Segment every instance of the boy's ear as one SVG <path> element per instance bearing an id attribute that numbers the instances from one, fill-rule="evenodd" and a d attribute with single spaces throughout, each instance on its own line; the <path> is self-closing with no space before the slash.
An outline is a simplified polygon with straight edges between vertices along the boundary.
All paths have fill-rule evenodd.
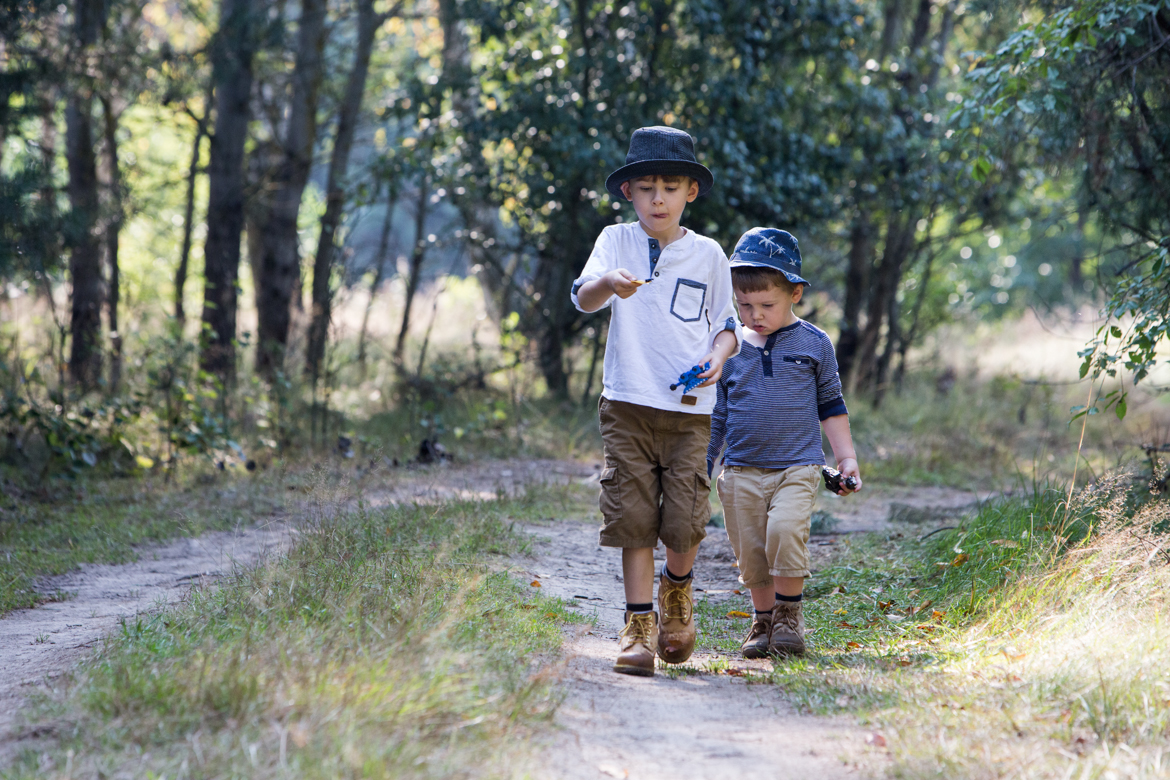
<path id="1" fill-rule="evenodd" d="M 699 183 L 694 179 L 690 179 L 690 185 L 687 197 L 687 202 L 693 202 L 698 197 L 699 189 Z"/>
<path id="2" fill-rule="evenodd" d="M 792 301 L 794 305 L 800 302 L 803 296 L 805 285 L 801 284 L 795 284 L 792 295 Z"/>
<path id="3" fill-rule="evenodd" d="M 630 181 L 628 180 L 621 183 L 620 187 L 621 191 L 624 196 L 628 201 L 632 201 L 630 186 Z"/>

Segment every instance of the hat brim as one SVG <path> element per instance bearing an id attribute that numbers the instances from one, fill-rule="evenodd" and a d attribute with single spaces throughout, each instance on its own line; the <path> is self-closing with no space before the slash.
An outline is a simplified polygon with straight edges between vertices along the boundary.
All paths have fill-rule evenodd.
<path id="1" fill-rule="evenodd" d="M 705 196 L 713 186 L 713 175 L 709 169 L 699 163 L 679 160 L 644 160 L 626 165 L 613 172 L 607 179 L 605 185 L 608 192 L 619 201 L 627 199 L 621 190 L 621 184 L 634 178 L 657 175 L 664 176 L 687 176 L 697 181 L 699 186 L 698 196 Z"/>
<path id="2" fill-rule="evenodd" d="M 750 267 L 767 268 L 781 273 L 793 284 L 800 284 L 811 287 L 811 283 L 795 273 L 785 269 L 769 258 L 737 252 L 732 255 L 730 262 L 730 268 L 743 267 Z"/>

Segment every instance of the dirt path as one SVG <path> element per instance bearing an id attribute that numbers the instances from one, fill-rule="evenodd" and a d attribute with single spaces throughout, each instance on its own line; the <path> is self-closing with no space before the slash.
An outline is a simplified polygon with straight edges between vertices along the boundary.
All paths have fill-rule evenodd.
<path id="1" fill-rule="evenodd" d="M 117 629 L 120 621 L 179 602 L 194 584 L 230 572 L 234 567 L 253 565 L 263 557 L 280 551 L 290 538 L 287 525 L 271 524 L 260 527 L 229 532 L 215 532 L 144 550 L 139 560 L 125 565 L 85 565 L 75 572 L 46 580 L 41 587 L 47 592 L 61 591 L 72 595 L 68 600 L 46 604 L 36 608 L 14 611 L 0 620 L 0 760 L 2 765 L 24 741 L 37 735 L 21 733 L 18 712 L 24 700 L 36 689 L 46 687 L 83 657 L 104 636 Z"/>
<path id="2" fill-rule="evenodd" d="M 858 777 L 867 775 L 882 759 L 865 745 L 866 733 L 842 720 L 812 718 L 795 713 L 771 686 L 747 685 L 735 673 L 767 670 L 769 663 L 731 659 L 732 674 L 708 671 L 716 656 L 698 654 L 688 666 L 696 673 L 637 678 L 613 674 L 610 669 L 624 604 L 619 555 L 598 548 L 595 522 L 567 521 L 530 528 L 539 541 L 537 558 L 521 564 L 544 585 L 544 592 L 578 602 L 597 619 L 591 633 L 580 632 L 567 642 L 568 697 L 558 716 L 559 730 L 550 748 L 550 758 L 534 776 L 569 779 L 606 777 L 684 780 L 748 776 Z M 11 613 L 0 620 L 0 767 L 39 736 L 21 731 L 20 706 L 34 690 L 49 687 L 124 619 L 179 603 L 192 585 L 253 564 L 285 548 L 293 532 L 290 524 L 271 523 L 254 528 L 205 535 L 143 550 L 139 561 L 121 566 L 89 565 L 41 584 L 46 591 L 71 593 L 70 599 Z M 513 460 L 394 471 L 362 493 L 368 505 L 516 494 L 534 482 L 596 482 L 596 466 L 571 462 Z M 845 501 L 826 494 L 821 498 L 822 519 L 837 535 L 916 523 L 932 528 L 976 500 L 975 494 L 939 489 L 916 490 L 893 488 Z M 732 601 L 742 609 L 733 557 L 724 532 L 713 528 L 696 564 L 696 596 L 717 602 Z M 835 536 L 816 539 L 813 561 L 826 558 Z M 702 717 L 674 718 L 670 713 L 702 713 Z"/>
<path id="3" fill-rule="evenodd" d="M 669 674 L 661 667 L 652 679 L 613 674 L 612 665 L 624 613 L 624 597 L 619 554 L 598 546 L 596 522 L 566 521 L 526 529 L 537 539 L 535 560 L 522 562 L 523 574 L 540 581 L 543 593 L 574 601 L 596 616 L 590 630 L 580 630 L 566 641 L 568 695 L 557 716 L 559 731 L 548 751 L 541 751 L 541 776 L 566 780 L 596 780 L 611 777 L 639 780 L 714 780 L 719 778 L 772 777 L 858 778 L 879 775 L 886 760 L 882 751 L 867 746 L 868 733 L 844 719 L 820 718 L 799 714 L 784 700 L 783 691 L 767 685 L 749 685 L 742 675 L 770 671 L 771 663 L 697 651 L 683 673 Z M 847 501 L 825 493 L 819 502 L 823 523 L 837 532 L 812 538 L 812 570 L 825 565 L 842 533 L 891 530 L 918 523 L 932 528 L 980 498 L 974 494 L 942 489 L 918 490 L 891 488 L 852 497 Z M 745 610 L 746 598 L 733 592 L 740 587 L 734 556 L 724 530 L 712 528 L 695 565 L 695 595 L 730 609 Z M 656 556 L 660 564 L 664 554 L 660 546 Z"/>

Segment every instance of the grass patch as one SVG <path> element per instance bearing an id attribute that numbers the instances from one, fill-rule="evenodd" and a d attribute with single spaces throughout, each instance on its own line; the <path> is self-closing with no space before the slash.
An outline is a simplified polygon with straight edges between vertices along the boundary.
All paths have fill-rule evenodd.
<path id="1" fill-rule="evenodd" d="M 561 627 L 579 612 L 500 571 L 502 556 L 522 553 L 529 542 L 512 524 L 551 516 L 577 500 L 567 489 L 533 488 L 524 498 L 345 512 L 339 499 L 315 495 L 312 519 L 287 557 L 239 574 L 213 588 L 194 591 L 184 608 L 128 621 L 81 670 L 76 682 L 58 699 L 43 703 L 43 717 L 57 724 L 56 768 L 68 765 L 78 774 L 111 776 L 132 762 L 140 776 L 283 776 L 506 777 L 515 768 L 523 741 L 550 718 L 558 701 L 548 666 L 563 641 Z M 29 754 L 13 769 L 13 777 L 44 776 L 45 760 Z"/>
<path id="2" fill-rule="evenodd" d="M 1170 554 L 1165 527 L 1170 518 L 1170 500 L 1134 498 L 1128 478 L 1115 478 L 1080 491 L 1068 506 L 1063 488 L 1038 485 L 1027 495 L 990 501 L 957 529 L 924 539 L 871 536 L 853 541 L 809 588 L 806 607 L 811 636 L 808 657 L 775 663 L 772 681 L 805 710 L 818 713 L 853 712 L 886 736 L 896 777 L 1165 777 L 1170 724 Z"/>
<path id="3" fill-rule="evenodd" d="M 32 607 L 65 595 L 44 593 L 36 587 L 38 578 L 69 572 L 84 563 L 124 563 L 136 559 L 138 546 L 181 536 L 195 536 L 209 530 L 220 530 L 253 524 L 282 512 L 288 499 L 284 476 L 276 474 L 236 476 L 207 471 L 182 472 L 181 482 L 165 487 L 161 475 L 137 479 L 89 479 L 74 481 L 55 481 L 39 489 L 21 488 L 10 480 L 0 498 L 0 616 L 14 609 Z"/>

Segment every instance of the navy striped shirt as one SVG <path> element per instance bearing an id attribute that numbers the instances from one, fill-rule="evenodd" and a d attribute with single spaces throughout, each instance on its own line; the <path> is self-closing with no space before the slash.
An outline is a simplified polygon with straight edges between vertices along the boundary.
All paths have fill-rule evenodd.
<path id="1" fill-rule="evenodd" d="M 717 398 L 711 422 L 711 437 L 707 457 L 710 472 L 726 442 L 724 464 L 781 470 L 793 466 L 825 463 L 820 422 L 830 417 L 847 414 L 833 346 L 827 333 L 799 318 L 795 323 L 770 334 L 763 349 L 745 342 L 740 353 L 726 362 L 717 385 Z"/>

